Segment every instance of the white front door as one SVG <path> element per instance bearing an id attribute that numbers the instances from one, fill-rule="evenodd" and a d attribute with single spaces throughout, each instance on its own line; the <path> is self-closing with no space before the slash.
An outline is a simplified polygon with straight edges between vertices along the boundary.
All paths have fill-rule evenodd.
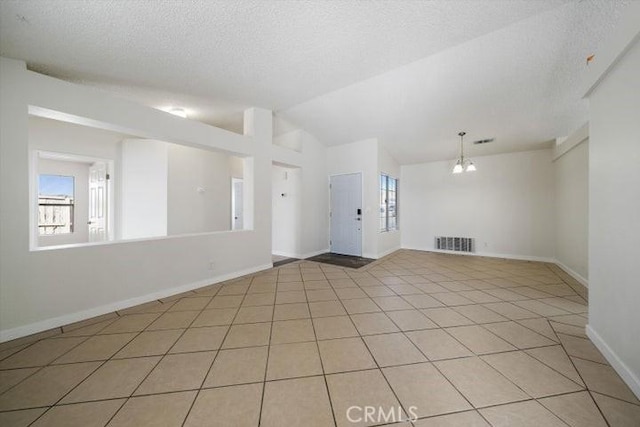
<path id="1" fill-rule="evenodd" d="M 107 240 L 108 212 L 108 183 L 107 164 L 104 162 L 96 162 L 89 167 L 89 215 L 88 224 L 89 242 L 97 242 Z"/>
<path id="2" fill-rule="evenodd" d="M 243 230 L 243 179 L 232 178 L 232 230 Z"/>
<path id="3" fill-rule="evenodd" d="M 331 212 L 330 251 L 337 254 L 358 256 L 362 256 L 362 182 L 360 173 L 339 175 L 330 177 L 330 194 Z"/>

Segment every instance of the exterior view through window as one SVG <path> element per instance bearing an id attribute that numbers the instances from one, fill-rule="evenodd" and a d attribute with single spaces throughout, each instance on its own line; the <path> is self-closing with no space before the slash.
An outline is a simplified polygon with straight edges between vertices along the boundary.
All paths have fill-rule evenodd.
<path id="1" fill-rule="evenodd" d="M 66 176 L 39 174 L 38 209 L 38 227 L 40 235 L 63 234 L 73 233 L 74 225 L 74 194 L 75 184 L 73 176 Z"/>
<path id="2" fill-rule="evenodd" d="M 383 232 L 397 230 L 398 226 L 397 219 L 397 204 L 398 180 L 382 173 L 380 176 L 380 231 Z"/>

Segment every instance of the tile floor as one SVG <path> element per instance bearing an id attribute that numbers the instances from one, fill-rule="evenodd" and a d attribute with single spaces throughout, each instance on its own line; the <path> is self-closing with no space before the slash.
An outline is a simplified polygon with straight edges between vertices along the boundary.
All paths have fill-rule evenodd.
<path id="1" fill-rule="evenodd" d="M 357 271 L 302 261 L 0 345 L 0 426 L 336 426 L 379 425 L 418 426 L 640 426 L 640 403 L 583 333 L 587 317 L 586 290 L 553 265 L 402 250 Z"/>

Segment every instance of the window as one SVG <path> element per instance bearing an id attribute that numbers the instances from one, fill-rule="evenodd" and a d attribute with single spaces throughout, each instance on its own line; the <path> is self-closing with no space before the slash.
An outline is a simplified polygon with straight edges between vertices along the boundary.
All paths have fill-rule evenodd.
<path id="1" fill-rule="evenodd" d="M 380 231 L 382 232 L 398 230 L 397 211 L 398 180 L 382 173 L 380 176 Z"/>
<path id="2" fill-rule="evenodd" d="M 40 235 L 65 234 L 73 233 L 74 225 L 74 192 L 75 184 L 73 176 L 65 176 L 41 174 L 39 178 L 38 207 L 38 229 Z"/>

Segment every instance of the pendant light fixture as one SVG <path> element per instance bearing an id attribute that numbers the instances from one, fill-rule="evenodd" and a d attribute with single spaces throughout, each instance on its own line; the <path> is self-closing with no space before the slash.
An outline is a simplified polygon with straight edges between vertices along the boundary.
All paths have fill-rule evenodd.
<path id="1" fill-rule="evenodd" d="M 463 139 L 466 134 L 467 133 L 463 131 L 458 133 L 460 137 L 460 156 L 457 160 L 455 165 L 451 173 L 458 174 L 464 172 L 471 172 L 476 171 L 476 167 L 470 159 L 465 159 L 463 151 Z"/>

